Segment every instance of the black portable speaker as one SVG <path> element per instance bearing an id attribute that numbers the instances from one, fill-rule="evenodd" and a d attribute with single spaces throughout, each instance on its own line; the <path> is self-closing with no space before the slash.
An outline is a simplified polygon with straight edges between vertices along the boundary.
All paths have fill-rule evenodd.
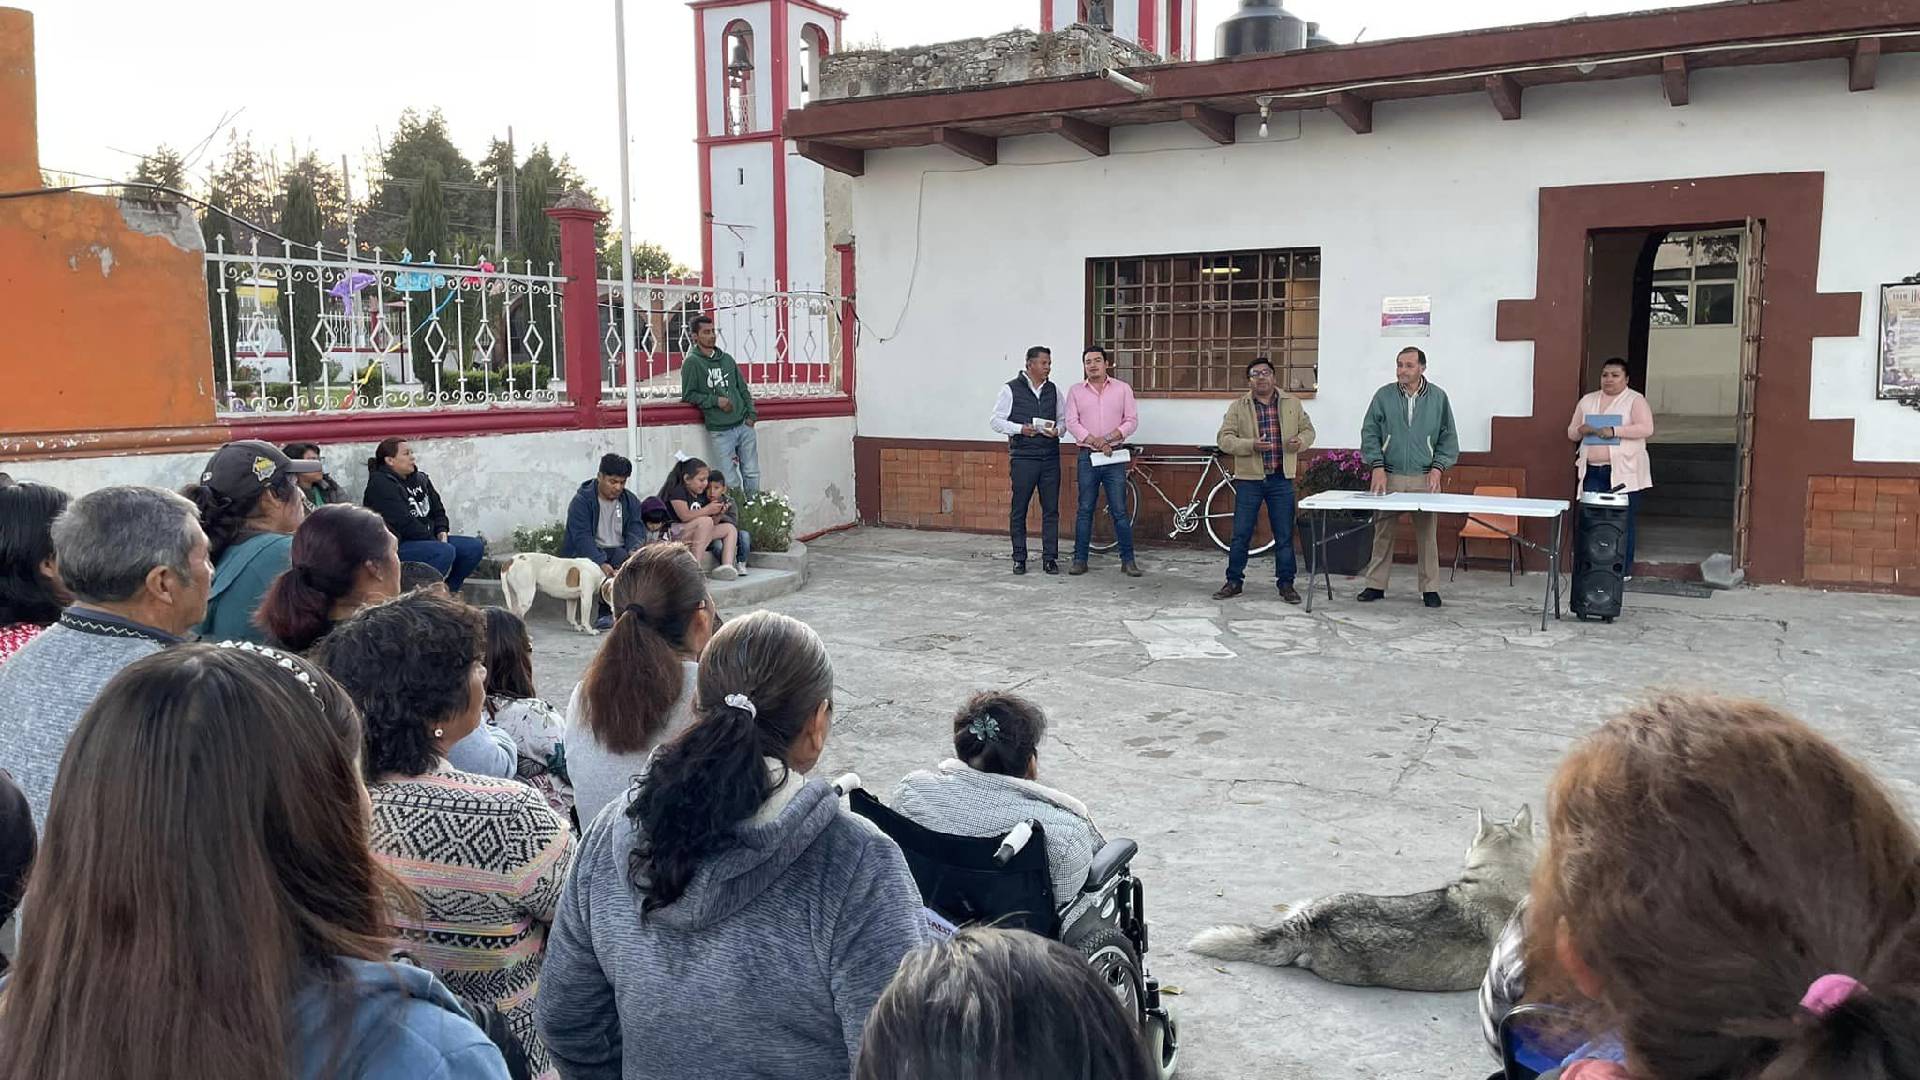
<path id="1" fill-rule="evenodd" d="M 1610 621 L 1622 612 L 1626 566 L 1624 560 L 1628 508 L 1624 505 L 1608 505 L 1582 497 L 1576 538 L 1570 608 L 1580 618 L 1600 618 Z"/>

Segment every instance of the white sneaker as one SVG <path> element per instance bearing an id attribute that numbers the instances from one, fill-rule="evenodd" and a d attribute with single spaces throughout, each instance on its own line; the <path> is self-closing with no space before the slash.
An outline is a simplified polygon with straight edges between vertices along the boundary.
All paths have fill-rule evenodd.
<path id="1" fill-rule="evenodd" d="M 736 579 L 738 575 L 737 569 L 731 565 L 721 565 L 714 568 L 710 573 L 711 578 L 722 581 L 730 581 Z"/>
<path id="2" fill-rule="evenodd" d="M 739 576 L 745 576 L 748 572 L 748 566 L 744 563 L 739 563 L 734 565 Z"/>

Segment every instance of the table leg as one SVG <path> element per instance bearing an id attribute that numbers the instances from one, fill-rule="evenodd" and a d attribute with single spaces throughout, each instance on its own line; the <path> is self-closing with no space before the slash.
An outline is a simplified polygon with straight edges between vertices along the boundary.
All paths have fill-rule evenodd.
<path id="1" fill-rule="evenodd" d="M 1308 586 L 1305 597 L 1305 611 L 1311 614 L 1316 586 L 1317 561 L 1316 556 L 1318 542 L 1320 517 L 1319 513 L 1313 513 L 1311 518 L 1312 524 L 1309 530 L 1309 543 L 1307 551 Z"/>
<path id="2" fill-rule="evenodd" d="M 1556 517 L 1554 546 L 1549 552 L 1549 570 L 1548 579 L 1543 588 L 1541 615 L 1541 631 L 1545 631 L 1547 627 L 1547 611 L 1557 589 L 1558 567 L 1558 518 Z"/>
<path id="3" fill-rule="evenodd" d="M 1555 570 L 1553 583 L 1554 601 L 1554 615 L 1556 620 L 1561 618 L 1561 584 L 1558 570 L 1562 539 L 1563 517 L 1557 514 L 1555 518 L 1554 541 L 1554 564 Z"/>

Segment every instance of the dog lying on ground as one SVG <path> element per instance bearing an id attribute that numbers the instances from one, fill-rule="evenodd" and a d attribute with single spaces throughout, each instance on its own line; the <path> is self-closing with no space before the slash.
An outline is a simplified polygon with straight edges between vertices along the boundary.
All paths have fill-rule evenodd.
<path id="1" fill-rule="evenodd" d="M 539 553 L 521 553 L 513 556 L 502 572 L 501 580 L 507 608 L 523 618 L 539 591 L 567 602 L 567 617 L 570 625 L 584 633 L 595 634 L 591 619 L 593 598 L 599 593 L 605 576 L 600 566 L 591 559 L 581 558 L 570 559 Z"/>
<path id="2" fill-rule="evenodd" d="M 1526 894 L 1535 852 L 1530 809 L 1523 806 L 1511 823 L 1488 822 L 1482 813 L 1460 877 L 1442 888 L 1400 897 L 1344 893 L 1292 904 L 1279 924 L 1265 928 L 1243 925 L 1220 926 L 1201 932 L 1188 946 L 1195 953 L 1225 959 L 1304 968 L 1333 983 L 1423 991 L 1464 991 L 1480 986 L 1494 944 L 1519 900 Z"/>

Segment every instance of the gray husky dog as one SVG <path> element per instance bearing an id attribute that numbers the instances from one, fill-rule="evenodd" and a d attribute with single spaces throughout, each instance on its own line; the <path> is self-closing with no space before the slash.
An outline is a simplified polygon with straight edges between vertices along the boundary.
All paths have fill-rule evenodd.
<path id="1" fill-rule="evenodd" d="M 1279 924 L 1266 928 L 1238 925 L 1216 927 L 1202 932 L 1188 945 L 1193 952 L 1218 958 L 1305 968 L 1334 983 L 1423 991 L 1454 991 L 1478 988 L 1485 973 L 1492 947 L 1526 889 L 1535 854 L 1530 808 L 1523 806 L 1510 823 L 1489 823 L 1482 813 L 1460 877 L 1443 888 L 1399 897 L 1341 893 L 1291 905 Z"/>

